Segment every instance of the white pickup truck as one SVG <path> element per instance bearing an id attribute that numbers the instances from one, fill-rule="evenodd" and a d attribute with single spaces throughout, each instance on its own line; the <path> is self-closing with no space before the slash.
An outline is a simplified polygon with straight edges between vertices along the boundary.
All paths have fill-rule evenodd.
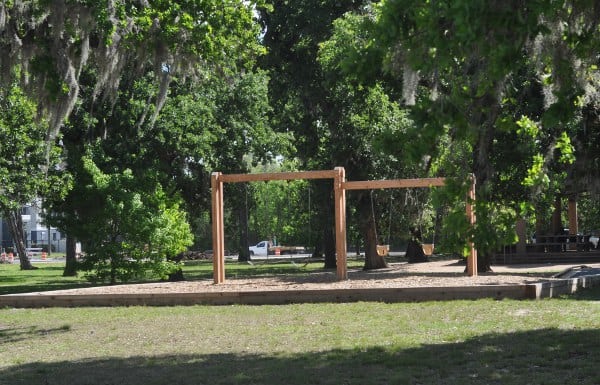
<path id="1" fill-rule="evenodd" d="M 590 236 L 589 241 L 592 245 L 594 249 L 598 249 L 600 237 L 598 232 L 595 232 Z"/>
<path id="2" fill-rule="evenodd" d="M 305 248 L 301 246 L 287 246 L 279 245 L 273 246 L 271 242 L 265 240 L 261 241 L 254 246 L 249 246 L 250 255 L 253 256 L 255 255 L 260 256 L 274 255 L 293 254 L 303 253 L 305 250 Z"/>

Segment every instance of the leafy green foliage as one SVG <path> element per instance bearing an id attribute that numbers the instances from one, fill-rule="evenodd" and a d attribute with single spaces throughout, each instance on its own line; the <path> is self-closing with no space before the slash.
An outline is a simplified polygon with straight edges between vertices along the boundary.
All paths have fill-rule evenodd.
<path id="1" fill-rule="evenodd" d="M 25 95 L 19 87 L 14 85 L 4 92 L 0 92 L 0 153 L 0 209 L 5 210 L 15 210 L 39 197 L 54 194 L 59 196 L 65 192 L 69 185 L 69 179 L 56 170 L 60 162 L 61 148 L 54 143 L 46 143 L 47 125 L 45 121 L 38 122 L 36 118 L 36 107 L 34 102 Z"/>
<path id="2" fill-rule="evenodd" d="M 473 172 L 478 182 L 477 198 L 481 205 L 477 232 L 498 235 L 498 241 L 480 239 L 482 254 L 492 250 L 494 244 L 511 240 L 509 220 L 494 220 L 495 216 L 506 218 L 525 214 L 526 201 L 549 203 L 556 193 L 564 193 L 565 186 L 573 187 L 577 182 L 564 183 L 572 177 L 579 143 L 588 143 L 578 132 L 580 110 L 594 97 L 598 82 L 593 74 L 597 51 L 590 38 L 598 35 L 593 2 L 583 1 L 575 6 L 566 2 L 533 1 L 527 3 L 499 1 L 414 2 L 402 0 L 388 0 L 374 6 L 366 22 L 360 23 L 358 14 L 347 15 L 335 23 L 340 34 L 330 42 L 341 57 L 337 70 L 349 77 L 359 78 L 366 73 L 374 79 L 393 77 L 403 82 L 385 82 L 385 87 L 396 88 L 395 95 L 417 93 L 410 115 L 419 131 L 411 133 L 413 159 L 428 158 L 435 172 L 457 177 Z M 373 77 L 374 70 L 361 68 L 360 63 L 370 62 L 365 56 L 379 62 L 384 72 Z M 345 53 L 340 47 L 352 29 L 358 38 Z M 463 241 L 471 237 L 466 233 L 462 234 Z M 462 228 L 457 221 L 455 229 Z"/>
<path id="3" fill-rule="evenodd" d="M 253 164 L 269 161 L 289 148 L 289 134 L 277 133 L 272 130 L 267 117 L 270 107 L 267 92 L 268 76 L 262 71 L 241 73 L 225 78 L 216 73 L 207 71 L 202 82 L 178 84 L 175 91 L 167 102 L 156 124 L 143 134 L 143 140 L 148 147 L 148 153 L 144 155 L 144 164 L 153 164 L 161 172 L 163 184 L 170 186 L 180 192 L 191 218 L 202 218 L 210 208 L 209 173 L 213 170 L 229 173 L 246 173 Z M 243 241 L 239 232 L 247 226 L 241 222 L 241 213 L 246 211 L 246 193 L 241 186 L 232 186 L 226 195 L 227 219 L 230 244 L 233 249 L 244 249 Z M 211 236 L 198 228 L 194 231 L 196 235 L 195 243 L 210 249 Z M 203 222 L 197 222 L 200 227 Z"/>
<path id="4" fill-rule="evenodd" d="M 256 198 L 250 214 L 249 226 L 251 239 L 257 241 L 276 238 L 278 244 L 289 245 L 309 245 L 311 213 L 309 209 L 310 190 L 309 183 L 303 180 L 295 181 L 273 181 L 266 183 L 254 183 L 250 186 L 251 194 Z"/>
<path id="5" fill-rule="evenodd" d="M 121 172 L 108 174 L 101 171 L 89 156 L 83 160 L 85 171 L 91 176 L 91 182 L 85 188 L 88 198 L 94 197 L 94 207 L 84 222 L 86 236 L 83 240 L 86 248 L 86 256 L 81 268 L 92 272 L 91 279 L 102 281 L 108 280 L 112 283 L 129 280 L 135 277 L 142 276 L 148 272 L 162 278 L 177 268 L 174 263 L 167 261 L 167 258 L 185 250 L 192 242 L 190 230 L 185 214 L 180 210 L 178 202 L 166 196 L 159 184 L 153 183 L 150 178 L 136 178 L 128 168 Z"/>
<path id="6" fill-rule="evenodd" d="M 140 76 L 154 70 L 154 84 L 160 88 L 156 98 L 146 105 L 155 107 L 155 113 L 142 115 L 154 121 L 167 96 L 172 77 L 193 78 L 205 67 L 219 68 L 222 73 L 233 74 L 240 69 L 250 69 L 256 56 L 264 51 L 259 42 L 260 28 L 254 17 L 254 8 L 263 5 L 263 1 L 253 2 L 232 0 L 171 2 L 162 0 L 142 1 L 95 1 L 68 0 L 59 2 L 42 1 L 38 2 L 17 1 L 0 5 L 0 30 L 7 32 L 0 34 L 1 85 L 19 82 L 31 97 L 35 95 L 39 103 L 39 113 L 50 117 L 50 139 L 54 138 L 77 103 L 83 73 L 91 69 L 97 74 L 94 80 L 92 98 L 115 100 L 122 74 L 129 71 L 131 76 Z M 17 73 L 14 68 L 24 69 Z"/>
<path id="7" fill-rule="evenodd" d="M 61 148 L 53 141 L 47 142 L 47 121 L 37 121 L 35 103 L 16 85 L 12 84 L 9 88 L 0 92 L 0 213 L 8 223 L 12 238 L 16 245 L 22 269 L 33 269 L 27 257 L 20 208 L 25 205 L 32 203 L 39 198 L 62 198 L 71 185 L 71 181 L 68 174 L 64 173 L 59 169 L 61 160 Z"/>

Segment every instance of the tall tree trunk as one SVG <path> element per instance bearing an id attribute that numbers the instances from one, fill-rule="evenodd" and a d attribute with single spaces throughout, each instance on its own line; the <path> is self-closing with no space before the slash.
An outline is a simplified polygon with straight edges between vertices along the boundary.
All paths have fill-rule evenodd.
<path id="1" fill-rule="evenodd" d="M 337 267 L 336 256 L 334 221 L 333 196 L 330 184 L 318 183 L 315 189 L 315 200 L 317 203 L 317 209 L 315 218 L 320 230 L 319 231 L 322 236 L 322 244 L 324 256 L 324 268 L 332 269 Z"/>
<path id="2" fill-rule="evenodd" d="M 9 210 L 5 209 L 3 212 L 5 218 L 8 224 L 10 233 L 16 247 L 20 262 L 20 266 L 21 270 L 32 270 L 37 268 L 32 265 L 27 254 L 24 235 L 22 218 L 19 210 Z"/>
<path id="3" fill-rule="evenodd" d="M 477 187 L 476 192 L 476 200 L 486 200 L 490 198 L 485 196 L 485 186 L 494 173 L 492 164 L 489 160 L 492 154 L 493 145 L 496 129 L 496 121 L 500 113 L 500 102 L 505 81 L 497 81 L 493 89 L 474 101 L 473 108 L 474 114 L 471 120 L 472 127 L 477 127 L 478 139 L 473 152 L 473 167 L 472 171 L 476 178 Z M 479 272 L 491 272 L 491 254 L 487 253 L 478 253 L 477 261 Z"/>
<path id="4" fill-rule="evenodd" d="M 493 272 L 491 265 L 491 263 L 492 259 L 490 254 L 479 253 L 477 257 L 477 266 L 478 272 Z M 466 273 L 466 268 L 465 271 Z"/>
<path id="5" fill-rule="evenodd" d="M 247 211 L 246 207 L 238 209 L 239 227 L 239 246 L 238 261 L 250 261 L 251 257 L 249 252 L 248 235 L 248 224 Z"/>
<path id="6" fill-rule="evenodd" d="M 552 214 L 552 235 L 558 235 L 563 233 L 563 229 L 564 227 L 562 221 L 562 201 L 561 196 L 557 195 L 554 202 L 554 210 Z"/>
<path id="7" fill-rule="evenodd" d="M 325 225 L 323 233 L 324 237 L 325 268 L 337 268 L 336 257 L 336 252 L 335 241 L 334 228 L 331 223 L 333 219 L 328 215 L 329 219 L 328 224 Z"/>
<path id="8" fill-rule="evenodd" d="M 51 227 L 48 223 L 47 228 L 47 237 L 48 235 L 47 244 L 47 254 L 49 257 L 52 253 L 51 233 Z"/>
<path id="9" fill-rule="evenodd" d="M 66 261 L 65 268 L 63 272 L 63 276 L 67 277 L 68 276 L 77 276 L 77 267 L 76 244 L 76 239 L 68 234 L 66 240 Z"/>
<path id="10" fill-rule="evenodd" d="M 423 250 L 422 235 L 420 230 L 416 226 L 410 227 L 411 238 L 407 245 L 406 253 L 406 257 L 409 263 L 427 262 L 428 259 Z"/>
<path id="11" fill-rule="evenodd" d="M 365 242 L 365 262 L 364 269 L 366 270 L 384 268 L 389 267 L 384 256 L 380 256 L 377 252 L 378 241 L 377 236 L 375 219 L 372 212 L 370 202 L 368 198 L 368 194 L 363 194 L 358 203 L 360 215 L 360 226 Z"/>

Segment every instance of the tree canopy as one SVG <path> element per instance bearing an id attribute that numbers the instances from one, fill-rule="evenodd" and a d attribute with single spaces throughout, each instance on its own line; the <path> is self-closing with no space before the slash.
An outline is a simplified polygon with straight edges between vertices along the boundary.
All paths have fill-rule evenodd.
<path id="1" fill-rule="evenodd" d="M 339 50 L 341 36 L 358 36 L 352 48 L 338 58 L 337 67 L 345 76 L 353 76 L 364 84 L 384 81 L 387 86 L 395 89 L 419 129 L 409 134 L 415 144 L 413 148 L 414 158 L 430 159 L 433 172 L 459 177 L 474 172 L 478 182 L 478 219 L 481 229 L 474 234 L 482 256 L 490 255 L 502 242 L 510 242 L 514 219 L 539 203 L 548 204 L 557 194 L 575 194 L 585 189 L 594 189 L 592 185 L 575 187 L 573 163 L 578 155 L 589 160 L 590 141 L 581 139 L 582 122 L 597 97 L 598 75 L 598 41 L 597 6 L 591 1 L 562 2 L 538 1 L 528 2 L 492 1 L 420 2 L 388 0 L 367 7 L 338 21 L 338 31 L 349 30 L 343 35 L 335 35 L 328 43 Z M 398 143 L 401 136 L 397 136 L 388 143 Z M 390 82 L 386 77 L 398 80 Z"/>
<path id="2" fill-rule="evenodd" d="M 600 8 L 594 0 L 528 1 L 472 0 L 414 2 L 409 0 L 359 1 L 162 1 L 81 0 L 29 1 L 14 0 L 0 3 L 0 75 L 3 136 L 13 150 L 2 148 L 3 207 L 13 210 L 36 195 L 51 195 L 45 183 L 52 178 L 73 178 L 74 185 L 67 195 L 53 194 L 51 221 L 98 248 L 108 244 L 132 244 L 144 250 L 145 244 L 122 219 L 128 211 L 159 218 L 167 234 L 172 229 L 179 239 L 167 254 L 149 247 L 141 260 L 176 252 L 188 243 L 187 230 L 173 223 L 191 220 L 196 246 L 211 244 L 203 232 L 208 223 L 209 175 L 214 170 L 232 173 L 250 172 L 260 163 L 300 169 L 328 169 L 343 165 L 349 180 L 434 176 L 449 176 L 448 188 L 420 195 L 422 202 L 433 199 L 417 220 L 421 223 L 445 223 L 439 233 L 448 251 L 460 253 L 469 239 L 474 239 L 484 261 L 501 245 L 515 241 L 514 221 L 543 215 L 558 199 L 586 194 L 600 194 L 600 140 L 599 97 Z M 300 182 L 284 186 L 231 186 L 228 242 L 245 254 L 254 226 L 299 244 L 303 227 L 317 254 L 325 253 L 326 267 L 335 266 L 330 185 Z M 365 269 L 386 266 L 376 255 L 377 227 L 387 200 L 366 192 L 349 194 L 349 225 L 366 250 Z M 464 196 L 469 173 L 477 176 L 477 228 L 469 230 L 464 213 Z M 92 238 L 84 224 L 97 214 L 98 209 L 125 227 L 119 231 L 103 228 L 104 237 Z M 281 217 L 294 217 L 281 224 L 268 215 L 270 203 L 277 203 Z M 88 207 L 85 194 L 96 194 L 101 206 Z M 153 222 L 143 237 L 154 239 L 158 231 Z M 302 212 L 307 191 L 315 205 Z M 22 178 L 42 173 L 44 178 Z M 128 256 L 122 248 L 112 253 Z M 411 192 L 401 195 L 407 203 Z"/>
<path id="3" fill-rule="evenodd" d="M 34 102 L 26 96 L 19 86 L 15 84 L 0 92 L 0 212 L 8 224 L 19 256 L 22 270 L 32 268 L 25 249 L 21 208 L 25 205 L 33 203 L 40 197 L 48 197 L 52 196 L 59 199 L 63 198 L 71 183 L 69 175 L 60 171 L 61 150 L 55 141 L 46 143 L 47 124 L 46 120 L 36 121 L 36 107 Z"/>
<path id="4" fill-rule="evenodd" d="M 74 0 L 48 1 L 29 1 L 14 0 L 0 4 L 0 66 L 3 70 L 0 80 L 3 85 L 18 81 L 30 95 L 35 95 L 41 109 L 48 114 L 50 123 L 49 135 L 54 137 L 74 107 L 79 95 L 80 78 L 85 68 L 93 67 L 97 74 L 92 97 L 115 98 L 118 89 L 122 72 L 126 69 L 142 75 L 148 68 L 153 69 L 160 89 L 153 101 L 156 112 L 150 116 L 155 119 L 165 101 L 172 75 L 193 76 L 199 66 L 216 66 L 233 62 L 243 67 L 254 54 L 261 50 L 258 39 L 258 25 L 253 20 L 253 10 L 258 3 L 243 1 L 190 1 L 182 3 L 161 0 L 139 1 L 106 0 L 100 1 Z M 22 69 L 16 76 L 13 70 L 17 66 Z"/>

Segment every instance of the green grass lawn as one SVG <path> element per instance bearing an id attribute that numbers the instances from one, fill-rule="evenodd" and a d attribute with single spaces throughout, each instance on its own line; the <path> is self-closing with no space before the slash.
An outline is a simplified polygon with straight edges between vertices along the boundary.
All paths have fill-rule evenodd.
<path id="1" fill-rule="evenodd" d="M 597 366 L 600 355 L 600 288 L 578 292 L 573 296 L 538 301 L 490 300 L 387 304 L 383 303 L 305 304 L 278 306 L 229 306 L 0 309 L 0 385 L 117 384 L 366 384 L 600 384 L 600 373 Z M 87 285 L 83 278 L 61 278 L 61 264 L 47 264 L 32 272 L 20 272 L 16 266 L 0 265 L 0 289 L 3 293 Z M 251 265 L 227 261 L 227 273 L 233 276 L 288 273 L 301 274 L 321 268 L 322 264 L 267 263 Z M 186 277 L 194 279 L 212 277 L 211 263 L 201 262 L 186 267 Z"/>
<path id="2" fill-rule="evenodd" d="M 39 269 L 21 271 L 18 264 L 0 264 L 0 295 L 6 294 L 63 289 L 90 285 L 86 281 L 83 277 L 63 277 L 64 263 L 47 262 L 45 263 L 33 264 Z"/>
<path id="3" fill-rule="evenodd" d="M 600 354 L 600 289 L 572 297 L 538 301 L 490 300 L 389 304 L 379 303 L 311 304 L 276 306 L 228 306 L 11 309 L 0 309 L 0 385 L 39 384 L 307 384 L 599 384 L 598 358 Z"/>
<path id="4" fill-rule="evenodd" d="M 63 277 L 64 261 L 62 262 L 49 262 L 33 264 L 39 269 L 25 271 L 21 271 L 18 264 L 0 264 L 0 295 L 9 294 L 66 289 L 91 286 L 82 273 L 77 277 Z M 251 264 L 230 260 L 226 260 L 226 274 L 228 278 L 253 276 L 291 274 L 307 274 L 311 272 L 322 270 L 323 261 L 314 261 L 307 264 L 302 261 L 280 260 L 272 259 L 258 261 Z M 186 280 L 211 279 L 213 266 L 211 261 L 187 261 L 183 269 Z M 361 267 L 364 262 L 360 260 L 349 260 L 348 267 Z"/>

